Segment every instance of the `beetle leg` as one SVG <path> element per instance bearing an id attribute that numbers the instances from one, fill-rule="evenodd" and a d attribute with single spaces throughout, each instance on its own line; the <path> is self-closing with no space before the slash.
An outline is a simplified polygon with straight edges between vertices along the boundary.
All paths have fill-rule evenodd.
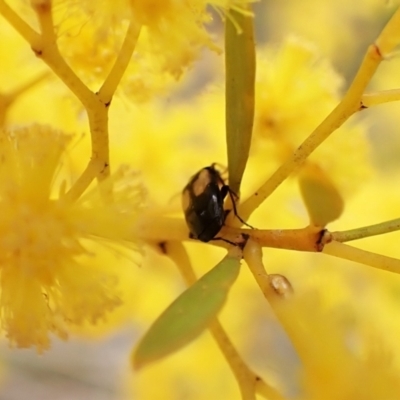
<path id="1" fill-rule="evenodd" d="M 228 240 L 221 237 L 216 237 L 212 239 L 212 241 L 219 240 L 220 240 L 235 246 L 239 246 L 240 245 L 236 243 Z"/>
<path id="2" fill-rule="evenodd" d="M 236 206 L 236 201 L 238 200 L 238 196 L 228 187 L 230 186 L 226 186 L 232 202 L 233 210 L 234 214 L 239 220 L 241 222 L 248 227 L 252 229 L 256 229 L 250 225 L 243 220 L 238 214 Z M 222 193 L 222 188 L 221 191 Z"/>
<path id="3" fill-rule="evenodd" d="M 222 200 L 223 199 L 224 199 L 228 193 L 229 193 L 232 203 L 234 215 L 238 218 L 240 222 L 252 229 L 256 229 L 250 225 L 243 220 L 238 214 L 236 206 L 236 203 L 239 198 L 234 191 L 231 190 L 228 185 L 223 185 L 221 189 Z M 226 213 L 225 217 L 226 217 L 228 213 Z"/>
<path id="4" fill-rule="evenodd" d="M 221 194 L 222 200 L 224 200 L 228 193 L 232 192 L 231 191 L 229 188 L 229 186 L 224 184 L 221 188 L 220 190 Z M 231 196 L 232 202 L 233 200 Z"/>

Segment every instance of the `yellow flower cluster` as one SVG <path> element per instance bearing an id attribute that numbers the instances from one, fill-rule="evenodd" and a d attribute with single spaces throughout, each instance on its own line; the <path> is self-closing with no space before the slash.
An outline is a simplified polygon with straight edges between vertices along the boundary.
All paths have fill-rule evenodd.
<path id="1" fill-rule="evenodd" d="M 116 239 L 120 241 L 132 236 L 132 224 L 143 199 L 143 192 L 133 173 L 122 169 L 96 189 L 90 191 L 76 203 L 66 201 L 61 184 L 59 196 L 54 196 L 54 184 L 60 177 L 60 162 L 72 137 L 47 127 L 33 126 L 29 128 L 2 133 L 0 140 L 0 203 L 3 211 L 0 217 L 0 279 L 1 283 L 0 306 L 1 326 L 5 331 L 10 342 L 18 347 L 36 346 L 39 352 L 49 347 L 49 335 L 51 331 L 64 339 L 68 334 L 68 325 L 80 324 L 86 321 L 95 323 L 122 302 L 117 289 L 118 275 L 113 266 L 97 258 L 94 243 Z M 103 192 L 112 194 L 116 201 L 107 205 L 102 197 Z"/>
<path id="2" fill-rule="evenodd" d="M 276 165 L 282 163 L 323 120 L 334 108 L 340 100 L 340 91 L 343 81 L 327 60 L 321 58 L 314 46 L 298 38 L 290 37 L 278 48 L 267 47 L 259 52 L 260 58 L 257 69 L 256 110 L 254 137 L 255 153 L 275 154 Z M 356 182 L 362 182 L 372 175 L 369 146 L 366 136 L 366 126 L 360 122 L 344 125 L 328 139 L 325 145 L 316 150 L 309 159 L 322 169 L 331 177 L 342 193 L 347 195 L 357 188 Z M 346 153 L 346 158 L 340 155 Z"/>
<path id="3" fill-rule="evenodd" d="M 195 0 L 186 1 L 178 0 L 119 0 L 115 1 L 105 0 L 94 2 L 85 0 L 78 3 L 70 0 L 55 0 L 54 5 L 54 17 L 57 28 L 58 42 L 63 55 L 77 73 L 95 90 L 104 79 L 113 64 L 115 55 L 120 50 L 124 33 L 129 23 L 133 24 L 141 30 L 134 57 L 127 70 L 121 86 L 121 91 L 127 95 L 130 101 L 147 101 L 156 95 L 174 89 L 173 85 L 193 64 L 199 58 L 201 50 L 205 47 L 217 52 L 221 50 L 214 37 L 205 27 L 213 21 L 209 6 L 214 6 L 221 14 L 228 13 L 230 8 L 246 12 L 246 5 L 252 0 L 233 0 L 217 1 Z"/>

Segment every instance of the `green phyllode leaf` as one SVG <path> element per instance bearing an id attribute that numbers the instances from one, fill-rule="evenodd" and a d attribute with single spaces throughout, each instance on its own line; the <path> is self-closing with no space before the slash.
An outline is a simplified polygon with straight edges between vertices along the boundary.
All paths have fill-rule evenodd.
<path id="1" fill-rule="evenodd" d="M 256 68 L 253 18 L 231 9 L 226 20 L 225 33 L 225 59 L 226 81 L 226 135 L 228 156 L 229 178 L 229 186 L 236 194 L 240 196 L 240 186 L 248 158 L 251 141 L 254 117 L 255 72 Z"/>
<path id="2" fill-rule="evenodd" d="M 339 217 L 343 211 L 344 207 L 344 202 L 339 192 L 336 187 L 323 170 L 316 165 L 308 162 L 302 169 L 299 174 L 299 183 L 301 194 L 309 215 L 312 224 L 316 226 L 324 227 L 329 223 L 333 221 Z"/>
<path id="3" fill-rule="evenodd" d="M 187 344 L 208 328 L 209 324 L 221 309 L 226 300 L 229 290 L 239 274 L 242 251 L 236 247 L 231 249 L 224 259 L 183 293 L 160 315 L 147 332 L 132 355 L 132 363 L 135 370 L 174 352 Z"/>

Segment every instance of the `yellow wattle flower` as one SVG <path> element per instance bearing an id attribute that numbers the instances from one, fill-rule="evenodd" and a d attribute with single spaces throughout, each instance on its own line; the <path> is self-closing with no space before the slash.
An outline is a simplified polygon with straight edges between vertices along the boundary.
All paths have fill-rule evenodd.
<path id="1" fill-rule="evenodd" d="M 207 29 L 207 24 L 213 20 L 209 5 L 213 6 L 221 14 L 227 14 L 231 8 L 245 13 L 246 5 L 252 0 L 191 0 L 187 1 L 179 0 L 103 0 L 96 2 L 85 0 L 78 3 L 70 0 L 55 0 L 54 16 L 58 37 L 58 43 L 61 53 L 79 76 L 95 90 L 101 85 L 114 63 L 116 54 L 120 51 L 129 22 L 141 27 L 134 58 L 126 70 L 121 86 L 131 101 L 140 102 L 172 89 L 172 85 L 178 79 L 201 57 L 201 52 L 204 47 L 220 53 L 222 48 L 214 36 Z"/>
<path id="2" fill-rule="evenodd" d="M 118 269 L 115 263 L 105 263 L 96 255 L 96 245 L 106 240 L 118 243 L 132 237 L 132 226 L 143 199 L 143 190 L 137 183 L 136 177 L 126 169 L 121 169 L 99 187 L 90 191 L 75 203 L 68 202 L 64 196 L 53 196 L 53 185 L 61 166 L 61 158 L 71 137 L 46 127 L 35 126 L 8 133 L 3 132 L 0 138 L 0 202 L 2 210 L 0 217 L 0 306 L 1 326 L 12 345 L 19 347 L 36 347 L 40 352 L 50 345 L 49 333 L 54 333 L 64 339 L 68 334 L 68 326 L 87 322 L 95 323 L 121 303 L 117 288 L 118 280 Z M 113 202 L 105 202 L 100 190 L 112 191 Z M 126 182 L 133 182 L 129 187 Z"/>
<path id="3" fill-rule="evenodd" d="M 290 36 L 277 48 L 266 47 L 259 50 L 259 59 L 257 67 L 256 108 L 253 139 L 255 156 L 275 155 L 276 167 L 286 160 L 292 153 L 318 126 L 340 101 L 340 91 L 343 81 L 342 77 L 336 72 L 330 62 L 319 55 L 315 47 L 306 41 Z M 308 159 L 328 174 L 343 195 L 354 192 L 358 185 L 373 176 L 370 155 L 370 147 L 366 133 L 366 125 L 359 121 L 352 121 L 338 128 Z M 342 158 L 341 154 L 352 154 Z"/>

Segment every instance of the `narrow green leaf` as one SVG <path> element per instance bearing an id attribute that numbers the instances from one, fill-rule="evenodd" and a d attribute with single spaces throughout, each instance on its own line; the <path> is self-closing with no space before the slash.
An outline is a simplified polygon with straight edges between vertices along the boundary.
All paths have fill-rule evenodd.
<path id="1" fill-rule="evenodd" d="M 311 223 L 317 226 L 324 227 L 329 223 L 333 221 L 339 217 L 343 211 L 344 207 L 344 202 L 339 192 L 334 184 L 323 170 L 315 164 L 307 163 L 302 169 L 299 174 L 299 184 L 302 197 L 310 217 Z"/>
<path id="2" fill-rule="evenodd" d="M 230 288 L 238 276 L 242 254 L 240 248 L 233 248 L 223 260 L 177 298 L 159 317 L 153 324 L 145 335 L 132 355 L 132 363 L 134 368 L 138 369 L 173 352 L 186 345 L 207 328 L 209 324 L 221 309 L 227 297 Z"/>
<path id="3" fill-rule="evenodd" d="M 226 80 L 226 133 L 228 157 L 229 187 L 240 196 L 240 187 L 249 154 L 254 118 L 254 103 L 255 69 L 256 69 L 253 18 L 230 9 L 229 15 L 226 19 L 225 34 L 225 58 Z"/>

